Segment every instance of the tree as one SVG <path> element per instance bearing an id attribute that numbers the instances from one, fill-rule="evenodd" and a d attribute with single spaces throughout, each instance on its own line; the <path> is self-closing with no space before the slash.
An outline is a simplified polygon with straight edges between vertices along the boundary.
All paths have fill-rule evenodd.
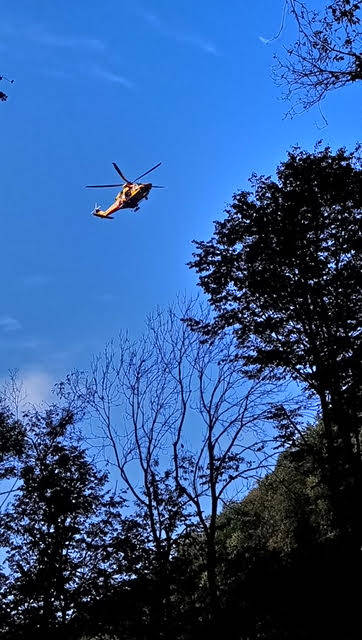
<path id="1" fill-rule="evenodd" d="M 324 13 L 309 9 L 306 3 L 299 0 L 286 0 L 286 4 L 297 25 L 298 35 L 297 41 L 286 49 L 286 57 L 281 59 L 276 57 L 277 63 L 275 73 L 278 82 L 286 88 L 285 98 L 295 100 L 288 114 L 293 115 L 320 103 L 330 91 L 358 81 L 362 79 L 362 54 L 360 46 L 361 31 L 360 26 L 360 12 L 361 4 L 359 0 L 334 0 L 326 5 Z"/>
<path id="2" fill-rule="evenodd" d="M 19 420 L 15 419 L 9 410 L 5 405 L 2 398 L 0 398 L 0 504 L 0 515 L 3 510 L 5 505 L 15 490 L 17 482 L 17 473 L 21 458 L 24 452 L 25 436 L 25 432 L 23 427 Z M 5 602 L 0 597 L 0 630 L 9 622 L 10 618 L 9 612 Z M 0 571 L 0 594 L 6 583 L 6 575 L 1 566 Z"/>
<path id="3" fill-rule="evenodd" d="M 7 100 L 8 96 L 4 92 L 0 91 L 0 101 L 6 102 L 5 101 Z M 12 84 L 14 81 L 15 80 L 10 80 L 4 76 L 2 75 L 0 75 L 0 82 L 1 80 L 5 80 L 8 82 Z"/>
<path id="4" fill-rule="evenodd" d="M 294 445 L 282 452 L 272 473 L 263 478 L 242 501 L 229 504 L 219 517 L 218 547 L 222 550 L 222 596 L 226 604 L 229 628 L 236 628 L 236 637 L 252 640 L 290 638 L 301 640 L 309 640 L 325 637 L 332 639 L 346 638 L 354 640 L 359 622 L 359 592 L 354 588 L 360 571 L 352 550 L 339 542 L 333 529 L 328 500 L 328 492 L 316 462 L 325 446 L 322 424 L 307 429 Z"/>
<path id="5" fill-rule="evenodd" d="M 85 615 L 88 605 L 120 580 L 122 563 L 118 555 L 109 553 L 120 529 L 119 503 L 106 496 L 104 488 L 107 476 L 98 472 L 88 460 L 84 451 L 71 431 L 74 419 L 70 411 L 51 408 L 43 414 L 37 413 L 25 417 L 27 445 L 23 457 L 19 476 L 21 482 L 14 499 L 1 518 L 1 543 L 6 553 L 7 575 L 1 592 L 9 617 L 2 629 L 2 638 L 27 638 L 31 636 L 42 638 L 80 637 L 87 623 Z"/>
<path id="6" fill-rule="evenodd" d="M 147 637 L 175 637 L 170 628 L 169 612 L 175 585 L 173 581 L 173 562 L 181 544 L 185 549 L 185 536 L 201 531 L 198 547 L 207 587 L 203 604 L 203 622 L 209 629 L 220 623 L 216 550 L 217 514 L 235 491 L 245 491 L 248 485 L 270 468 L 272 457 L 263 428 L 275 385 L 262 379 L 247 381 L 241 375 L 232 336 L 223 336 L 211 343 L 203 342 L 181 319 L 195 310 L 195 303 L 182 302 L 163 312 L 158 312 L 148 318 L 146 334 L 134 344 L 122 337 L 118 350 L 109 346 L 102 355 L 94 360 L 89 374 L 72 374 L 61 389 L 62 396 L 88 405 L 92 419 L 97 421 L 98 432 L 108 459 L 115 466 L 137 507 L 136 517 L 148 527 L 148 537 L 154 560 L 151 573 L 159 599 L 153 602 Z"/>
<path id="7" fill-rule="evenodd" d="M 0 480 L 6 480 L 14 476 L 16 468 L 17 462 L 24 452 L 25 436 L 24 428 L 20 421 L 14 418 L 7 408 L 2 408 L 0 411 Z M 8 493 L 8 491 L 0 492 L 0 496 Z"/>
<path id="8" fill-rule="evenodd" d="M 19 462 L 24 452 L 25 444 L 25 430 L 19 418 L 17 402 L 19 398 L 20 386 L 17 384 L 16 373 L 10 372 L 10 382 L 4 385 L 0 392 L 0 488 L 0 512 L 15 489 L 17 482 L 17 471 L 19 466 Z"/>
<path id="9" fill-rule="evenodd" d="M 116 471 L 135 508 L 134 514 L 129 518 L 129 525 L 136 528 L 143 540 L 144 552 L 140 567 L 134 567 L 134 573 L 143 585 L 140 607 L 147 622 L 146 638 L 168 637 L 171 566 L 171 557 L 175 550 L 180 529 L 184 520 L 184 510 L 185 502 L 177 491 L 172 474 L 168 468 L 168 454 L 174 432 L 183 422 L 185 415 L 185 399 L 179 395 L 179 381 L 168 370 L 170 354 L 167 354 L 167 362 L 160 360 L 151 327 L 155 323 L 150 319 L 148 325 L 149 331 L 137 341 L 130 341 L 126 335 L 121 335 L 118 348 L 111 342 L 100 355 L 94 358 L 89 373 L 74 372 L 59 388 L 59 393 L 67 402 L 86 407 L 88 416 L 95 422 L 94 437 L 103 451 L 107 464 Z M 182 338 L 178 346 L 181 352 L 187 348 Z M 179 323 L 185 335 L 188 331 Z"/>
<path id="10" fill-rule="evenodd" d="M 361 491 L 362 465 L 360 444 L 362 395 L 360 383 L 362 298 L 359 284 L 361 268 L 361 175 L 359 149 L 349 153 L 340 148 L 334 155 L 328 147 L 310 154 L 298 148 L 293 149 L 277 170 L 277 180 L 255 174 L 251 180 L 255 192 L 236 193 L 224 221 L 216 221 L 214 235 L 209 242 L 195 242 L 197 250 L 190 265 L 200 274 L 199 282 L 215 311 L 214 321 L 207 323 L 192 321 L 193 327 L 212 337 L 231 326 L 242 349 L 240 356 L 250 376 L 266 371 L 275 376 L 290 376 L 319 399 L 327 451 L 324 464 L 338 529 L 342 535 L 353 538 L 356 550 L 361 545 L 361 529 L 358 516 Z M 285 409 L 283 418 L 293 427 L 293 418 Z"/>
<path id="11" fill-rule="evenodd" d="M 188 445 L 184 434 L 174 445 L 174 459 L 176 484 L 182 495 L 186 496 L 203 542 L 202 552 L 208 589 L 206 595 L 209 632 L 220 634 L 224 626 L 220 596 L 219 557 L 217 544 L 218 526 L 218 515 L 223 505 L 238 493 L 244 493 L 252 483 L 274 465 L 274 453 L 268 446 L 268 437 L 265 430 L 265 422 L 275 389 L 261 377 L 248 383 L 242 375 L 231 336 L 223 336 L 221 340 L 210 343 L 200 344 L 197 353 L 193 354 L 192 373 L 197 390 L 192 399 L 192 411 L 201 421 L 197 441 L 193 446 Z"/>

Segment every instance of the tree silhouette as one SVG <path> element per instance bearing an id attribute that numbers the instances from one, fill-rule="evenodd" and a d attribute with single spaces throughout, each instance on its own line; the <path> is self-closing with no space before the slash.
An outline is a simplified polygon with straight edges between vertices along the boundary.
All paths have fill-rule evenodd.
<path id="1" fill-rule="evenodd" d="M 275 72 L 277 82 L 285 88 L 285 99 L 294 101 L 288 115 L 293 115 L 320 103 L 331 90 L 337 89 L 362 79 L 362 53 L 360 43 L 361 34 L 360 23 L 360 0 L 334 0 L 326 5 L 324 12 L 313 10 L 300 0 L 286 0 L 286 5 L 294 19 L 298 30 L 298 40 L 286 49 L 286 56 L 282 58 L 276 57 L 277 62 Z"/>
<path id="2" fill-rule="evenodd" d="M 120 527 L 119 505 L 105 495 L 106 475 L 99 473 L 87 459 L 85 452 L 71 433 L 74 419 L 70 412 L 52 408 L 42 414 L 36 413 L 25 417 L 27 443 L 20 470 L 20 485 L 13 501 L 1 517 L 2 545 L 6 554 L 7 578 L 3 580 L 2 597 L 7 609 L 8 619 L 2 630 L 5 638 L 44 638 L 79 637 L 85 620 L 82 614 L 93 600 L 102 596 L 103 592 L 120 578 L 119 555 L 109 553 Z"/>
<path id="3" fill-rule="evenodd" d="M 7 100 L 8 96 L 4 92 L 0 91 L 0 101 L 6 102 L 5 101 Z M 0 82 L 1 80 L 5 80 L 8 82 L 12 84 L 14 81 L 7 78 L 6 76 L 0 75 Z"/>
<path id="4" fill-rule="evenodd" d="M 203 342 L 181 319 L 200 307 L 194 302 L 180 301 L 163 312 L 158 311 L 147 319 L 147 333 L 134 343 L 122 336 L 118 346 L 108 345 L 102 354 L 94 359 L 89 373 L 73 373 L 59 390 L 67 402 L 86 403 L 94 426 L 94 437 L 97 432 L 108 460 L 118 471 L 137 507 L 135 516 L 142 525 L 153 561 L 149 572 L 155 594 L 150 611 L 147 638 L 173 637 L 169 628 L 171 597 L 174 588 L 173 559 L 187 531 L 201 531 L 198 547 L 207 584 L 202 605 L 204 625 L 215 630 L 220 621 L 219 616 L 216 542 L 217 514 L 232 492 L 239 491 L 272 466 L 271 456 L 263 429 L 275 388 L 273 384 L 262 379 L 250 381 L 242 377 L 234 341 L 230 335 L 222 337 L 212 343 Z"/>
<path id="5" fill-rule="evenodd" d="M 297 148 L 288 153 L 288 159 L 278 167 L 276 182 L 269 177 L 252 176 L 253 193 L 243 191 L 235 195 L 224 221 L 215 223 L 215 233 L 209 242 L 195 242 L 197 250 L 190 265 L 200 274 L 200 283 L 216 313 L 214 321 L 207 324 L 194 321 L 193 326 L 211 337 L 228 327 L 232 327 L 242 349 L 240 356 L 250 375 L 259 375 L 262 370 L 276 376 L 291 376 L 319 399 L 327 448 L 325 465 L 333 508 L 341 535 L 350 536 L 357 550 L 361 542 L 361 527 L 358 516 L 361 491 L 362 465 L 360 445 L 362 396 L 360 384 L 362 298 L 359 283 L 361 268 L 361 175 L 359 149 L 349 154 L 343 148 L 333 154 L 329 148 L 308 153 Z"/>

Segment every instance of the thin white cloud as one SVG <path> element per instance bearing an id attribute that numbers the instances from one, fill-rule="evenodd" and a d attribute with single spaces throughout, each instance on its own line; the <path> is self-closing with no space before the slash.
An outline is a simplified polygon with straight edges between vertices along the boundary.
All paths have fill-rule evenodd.
<path id="1" fill-rule="evenodd" d="M 15 345 L 17 349 L 21 349 L 32 350 L 39 349 L 43 344 L 42 340 L 29 338 L 30 339 L 26 339 L 19 342 Z"/>
<path id="2" fill-rule="evenodd" d="M 10 372 L 8 376 L 0 378 L 0 402 L 4 399 L 7 406 L 17 413 L 27 410 L 31 404 L 37 407 L 44 403 L 52 401 L 52 390 L 54 386 L 54 378 L 46 372 L 39 369 L 25 371 L 17 370 Z"/>
<path id="3" fill-rule="evenodd" d="M 24 411 L 28 409 L 30 404 L 39 407 L 44 403 L 50 402 L 54 385 L 54 379 L 46 372 L 39 370 L 33 370 L 25 371 L 15 370 L 6 377 L 0 378 L 0 402 L 5 400 L 5 404 L 11 408 L 16 413 Z"/>
<path id="4" fill-rule="evenodd" d="M 104 42 L 97 38 L 80 35 L 64 35 L 55 33 L 39 25 L 33 25 L 25 27 L 15 26 L 8 24 L 2 24 L 0 27 L 0 32 L 5 36 L 16 38 L 26 39 L 39 44 L 57 48 L 84 49 L 90 50 L 98 52 L 103 51 L 106 47 Z"/>
<path id="5" fill-rule="evenodd" d="M 48 276 L 44 274 L 29 274 L 31 275 L 26 275 L 23 280 L 23 281 L 26 286 L 33 287 L 37 287 L 42 286 L 50 282 L 51 278 Z"/>
<path id="6" fill-rule="evenodd" d="M 278 39 L 284 30 L 286 21 L 286 17 L 288 8 L 288 3 L 286 0 L 284 3 L 280 26 L 278 32 L 271 38 L 267 39 L 262 36 L 258 36 L 260 41 L 264 44 L 266 45 Z"/>
<path id="7" fill-rule="evenodd" d="M 117 296 L 111 293 L 103 292 L 105 293 L 99 294 L 100 295 L 96 296 L 96 299 L 102 302 L 111 303 L 117 300 Z"/>
<path id="8" fill-rule="evenodd" d="M 43 341 L 37 339 L 29 338 L 24 339 L 20 340 L 16 340 L 12 339 L 11 342 L 8 336 L 6 338 L 0 339 L 0 349 L 3 350 L 20 351 L 27 350 L 33 350 L 38 349 L 44 344 Z"/>
<path id="9" fill-rule="evenodd" d="M 22 379 L 22 384 L 24 392 L 25 402 L 33 404 L 37 406 L 50 400 L 51 396 L 51 391 L 54 385 L 54 380 L 48 373 L 40 371 L 30 371 L 23 374 Z"/>
<path id="10" fill-rule="evenodd" d="M 197 47 L 206 53 L 216 56 L 220 55 L 219 54 L 215 46 L 210 42 L 194 36 L 188 36 L 179 34 L 175 34 L 175 39 L 181 42 L 188 43 Z"/>
<path id="11" fill-rule="evenodd" d="M 122 75 L 116 73 L 103 68 L 98 66 L 93 66 L 93 74 L 100 78 L 104 80 L 112 83 L 121 85 L 129 89 L 135 85 Z"/>
<path id="12" fill-rule="evenodd" d="M 105 48 L 105 44 L 100 40 L 95 38 L 79 37 L 67 37 L 59 36 L 48 32 L 32 33 L 30 35 L 32 39 L 49 46 L 63 48 L 84 48 L 102 52 Z"/>
<path id="13" fill-rule="evenodd" d="M 74 73 L 72 73 L 65 71 L 57 69 L 43 69 L 42 68 L 41 73 L 49 77 L 61 79 L 70 79 L 74 77 Z"/>
<path id="14" fill-rule="evenodd" d="M 140 7 L 137 7 L 137 14 L 154 29 L 156 30 L 164 36 L 172 39 L 178 42 L 197 47 L 205 53 L 216 56 L 220 55 L 220 54 L 214 44 L 197 35 L 189 34 L 173 29 L 169 28 L 166 24 L 162 22 L 160 18 L 154 14 L 147 11 Z"/>
<path id="15" fill-rule="evenodd" d="M 21 329 L 21 325 L 18 320 L 10 316 L 4 315 L 0 317 L 0 330 L 7 332 L 17 331 L 17 330 Z"/>
<path id="16" fill-rule="evenodd" d="M 73 67 L 71 72 L 58 69 L 44 69 L 40 72 L 47 76 L 55 79 L 66 80 L 77 78 L 82 78 L 89 77 L 93 78 L 95 77 L 106 82 L 120 85 L 128 89 L 134 88 L 134 84 L 124 76 L 99 66 L 90 66 L 84 67 L 84 65 L 73 66 Z M 30 276 L 27 283 L 29 287 L 31 285 L 33 286 L 43 284 L 40 280 L 43 278 L 39 275 L 39 283 L 36 282 L 38 276 Z"/>
<path id="17" fill-rule="evenodd" d="M 138 12 L 142 18 L 152 26 L 156 28 L 160 29 L 162 28 L 162 24 L 160 20 L 156 15 L 142 9 L 139 9 Z"/>

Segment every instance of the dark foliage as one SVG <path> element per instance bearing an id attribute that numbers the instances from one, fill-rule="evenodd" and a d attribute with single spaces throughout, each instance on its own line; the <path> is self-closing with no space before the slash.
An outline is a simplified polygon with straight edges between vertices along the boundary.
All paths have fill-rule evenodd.
<path id="1" fill-rule="evenodd" d="M 361 568 L 352 551 L 340 544 L 337 531 L 333 529 L 328 503 L 328 490 L 321 479 L 320 470 L 315 463 L 320 449 L 324 447 L 322 424 L 304 434 L 303 440 L 280 456 L 275 471 L 260 482 L 258 486 L 240 503 L 231 504 L 220 517 L 220 546 L 224 551 L 224 559 L 220 571 L 222 575 L 224 615 L 236 638 L 265 640 L 278 639 L 316 640 L 322 638 L 351 640 L 358 638 L 358 591 L 354 587 Z"/>
<path id="2" fill-rule="evenodd" d="M 358 147 L 352 154 L 342 149 L 333 154 L 328 147 L 310 154 L 296 148 L 289 153 L 287 161 L 278 166 L 277 179 L 252 176 L 253 193 L 243 191 L 235 195 L 224 221 L 215 223 L 215 233 L 209 242 L 195 242 L 198 250 L 191 265 L 200 275 L 200 283 L 216 313 L 215 321 L 208 325 L 192 322 L 195 328 L 213 336 L 227 327 L 232 327 L 244 354 L 243 361 L 250 375 L 258 375 L 262 371 L 268 371 L 275 376 L 291 375 L 319 398 L 323 419 L 326 448 L 324 466 L 334 511 L 342 534 L 354 537 L 357 549 L 361 541 L 361 530 L 357 515 L 361 492 L 360 418 L 362 397 L 360 384 L 362 295 L 360 286 L 361 260 L 361 228 L 362 174 Z"/>
<path id="3" fill-rule="evenodd" d="M 95 598 L 99 598 L 110 585 L 119 581 L 119 556 L 110 552 L 119 528 L 119 504 L 106 496 L 104 489 L 106 475 L 98 473 L 87 459 L 85 452 L 71 433 L 74 417 L 68 412 L 61 412 L 56 409 L 27 417 L 25 425 L 26 433 L 26 447 L 23 453 L 19 474 L 20 483 L 13 501 L 1 518 L 1 543 L 6 555 L 6 571 L 3 579 L 2 596 L 8 618 L 3 626 L 1 638 L 46 638 L 77 637 L 85 622 L 81 614 Z"/>
<path id="4" fill-rule="evenodd" d="M 1 576 L 0 637 L 5 639 L 46 638 L 144 640 L 199 640 L 211 637 L 206 562 L 207 548 L 204 530 L 190 523 L 167 558 L 167 596 L 160 600 L 165 578 L 163 560 L 151 541 L 146 514 L 140 510 L 132 516 L 123 517 L 124 505 L 106 496 L 103 487 L 105 478 L 93 468 L 73 432 L 73 418 L 70 414 L 52 410 L 44 415 L 30 416 L 25 424 L 28 444 L 22 451 L 21 474 L 22 483 L 16 497 L 0 521 L 2 543 L 10 571 Z M 319 424 L 295 440 L 294 446 L 280 455 L 274 472 L 265 477 L 242 501 L 229 504 L 216 519 L 216 544 L 218 595 L 218 623 L 231 640 L 316 640 L 324 636 L 331 640 L 357 640 L 355 629 L 359 614 L 358 591 L 354 586 L 361 568 L 352 549 L 342 544 L 330 511 L 328 490 L 318 461 L 323 458 L 325 446 L 323 425 Z M 162 603 L 162 626 L 154 616 Z"/>
<path id="5" fill-rule="evenodd" d="M 24 451 L 25 441 L 25 430 L 20 421 L 15 419 L 5 408 L 0 411 L 0 480 L 6 479 L 14 476 L 17 461 L 22 455 Z"/>
<path id="6" fill-rule="evenodd" d="M 357 640 L 359 620 L 358 583 L 361 569 L 361 524 L 359 520 L 361 489 L 361 384 L 360 377 L 361 343 L 361 178 L 359 151 L 318 149 L 311 155 L 295 147 L 278 169 L 276 179 L 252 176 L 253 191 L 237 193 L 210 242 L 198 242 L 193 264 L 216 315 L 190 321 L 194 332 L 180 318 L 196 315 L 195 308 L 149 324 L 150 334 L 138 352 L 133 344 L 120 350 L 120 363 L 110 349 L 93 364 L 92 375 L 73 374 L 61 397 L 76 413 L 54 407 L 17 420 L 4 408 L 0 414 L 0 480 L 16 484 L 6 493 L 0 523 L 3 570 L 0 574 L 0 636 L 3 640 L 61 638 L 72 640 L 200 640 L 225 634 L 229 640 Z M 101 432 L 101 448 L 133 498 L 129 503 L 106 492 L 107 477 L 90 459 L 75 423 L 75 417 L 92 416 L 93 434 Z M 320 401 L 321 419 L 315 428 L 306 428 L 297 408 L 282 399 L 276 381 L 293 378 Z M 196 449 L 182 429 L 189 411 L 195 431 L 199 414 L 204 430 Z M 244 492 L 241 502 L 228 503 L 227 490 L 234 481 Z M 273 472 L 261 479 L 280 447 L 284 447 Z M 264 430 L 267 418 L 277 426 L 277 435 L 270 445 L 271 429 Z M 121 411 L 115 429 L 114 407 Z M 221 347 L 220 332 L 230 348 Z"/>

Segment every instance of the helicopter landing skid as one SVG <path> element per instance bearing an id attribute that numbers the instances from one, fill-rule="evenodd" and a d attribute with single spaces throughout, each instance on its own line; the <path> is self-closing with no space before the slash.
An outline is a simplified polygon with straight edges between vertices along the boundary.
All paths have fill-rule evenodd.
<path id="1" fill-rule="evenodd" d="M 108 219 L 113 220 L 114 218 L 109 216 L 105 216 L 101 214 L 97 213 L 93 213 L 93 215 L 99 217 L 103 219 Z"/>

